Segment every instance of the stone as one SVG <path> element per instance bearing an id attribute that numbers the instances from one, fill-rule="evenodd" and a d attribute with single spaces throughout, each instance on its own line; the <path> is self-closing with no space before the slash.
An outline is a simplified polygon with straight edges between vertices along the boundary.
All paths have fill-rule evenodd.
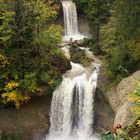
<path id="1" fill-rule="evenodd" d="M 137 71 L 130 76 L 126 78 L 122 79 L 122 81 L 115 87 L 114 87 L 107 92 L 107 94 L 106 94 L 109 101 L 112 107 L 116 114 L 115 117 L 114 123 L 114 127 L 118 125 L 119 124 L 123 125 L 121 126 L 123 127 L 127 127 L 129 125 L 133 124 L 133 122 L 134 122 L 136 118 L 132 115 L 134 114 L 130 114 L 130 109 L 132 106 L 131 100 L 130 102 L 128 98 L 128 93 L 129 93 L 135 90 L 136 88 L 136 82 L 140 81 L 140 70 L 138 71 Z"/>
<path id="2" fill-rule="evenodd" d="M 129 94 L 127 93 L 134 91 L 136 87 L 136 82 L 140 81 L 140 70 L 134 73 L 130 76 L 121 80 L 121 81 L 117 86 L 112 88 L 107 92 L 107 96 L 109 100 L 110 103 L 115 111 L 116 113 L 120 107 L 127 101 L 128 101 L 127 95 Z"/>
<path id="3" fill-rule="evenodd" d="M 131 117 L 130 116 L 129 110 L 132 105 L 131 102 L 127 101 L 125 102 L 124 103 L 118 110 L 115 117 L 114 122 L 114 127 L 115 127 L 119 124 L 124 128 L 128 126 L 128 124 L 130 124 L 135 121 L 135 118 Z"/>

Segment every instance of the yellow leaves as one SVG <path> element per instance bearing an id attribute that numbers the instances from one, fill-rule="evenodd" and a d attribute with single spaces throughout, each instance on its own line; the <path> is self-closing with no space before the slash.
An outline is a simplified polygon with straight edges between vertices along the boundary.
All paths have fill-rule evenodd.
<path id="1" fill-rule="evenodd" d="M 3 98 L 3 103 L 6 104 L 10 102 L 14 103 L 16 108 L 19 109 L 20 107 L 23 103 L 27 103 L 30 99 L 31 97 L 24 95 L 23 95 L 19 92 L 18 91 L 17 87 L 18 88 L 19 87 L 19 83 L 13 82 L 15 81 L 11 81 L 8 83 L 7 84 L 5 87 L 5 91 L 7 91 L 0 96 Z"/>
<path id="2" fill-rule="evenodd" d="M 30 99 L 32 97 L 26 96 L 21 96 L 19 99 L 18 95 L 16 99 L 14 102 L 17 109 L 19 109 L 21 105 L 25 102 L 26 104 Z"/>
<path id="3" fill-rule="evenodd" d="M 5 102 L 10 102 L 15 100 L 16 96 L 16 94 L 13 90 L 12 92 L 2 94 L 2 98 L 5 98 L 3 99 L 8 98 L 6 99 L 7 101 Z"/>
<path id="4" fill-rule="evenodd" d="M 140 105 L 138 106 L 134 105 L 131 109 L 131 113 L 132 112 L 138 117 L 140 117 Z"/>
<path id="5" fill-rule="evenodd" d="M 54 81 L 52 80 L 51 79 L 48 83 L 50 86 L 54 84 Z"/>
<path id="6" fill-rule="evenodd" d="M 136 91 L 129 93 L 128 99 L 133 102 L 140 102 L 140 96 L 137 95 Z"/>
<path id="7" fill-rule="evenodd" d="M 5 58 L 1 53 L 0 56 L 0 68 L 5 67 L 8 63 L 7 58 L 6 60 L 6 56 Z"/>
<path id="8" fill-rule="evenodd" d="M 2 93 L 3 103 L 7 104 L 9 102 L 13 102 L 15 105 L 17 109 L 19 109 L 21 105 L 25 102 L 26 104 L 30 99 L 31 97 L 18 94 L 17 91 L 10 91 L 12 92 L 8 92 L 3 94 Z"/>
<path id="9" fill-rule="evenodd" d="M 6 85 L 5 90 L 8 91 L 12 90 L 18 87 L 19 87 L 19 83 L 17 83 L 13 81 L 10 82 Z"/>
<path id="10" fill-rule="evenodd" d="M 138 88 L 132 92 L 130 94 L 129 92 L 128 98 L 133 104 L 133 108 L 132 106 L 131 111 L 135 116 L 136 118 L 140 118 L 140 82 L 136 83 L 136 84 Z M 140 127 L 140 120 L 137 120 L 137 123 Z"/>
<path id="11" fill-rule="evenodd" d="M 139 121 L 138 119 L 136 124 L 140 126 L 140 119 Z"/>

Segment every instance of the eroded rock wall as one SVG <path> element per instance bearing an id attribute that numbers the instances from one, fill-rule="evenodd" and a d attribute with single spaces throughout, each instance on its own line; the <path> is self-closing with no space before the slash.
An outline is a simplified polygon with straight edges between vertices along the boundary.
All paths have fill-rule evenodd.
<path id="1" fill-rule="evenodd" d="M 136 84 L 139 80 L 140 82 L 140 70 L 138 71 L 137 71 L 130 76 L 126 78 L 123 79 L 117 86 L 112 88 L 107 92 L 107 96 L 110 103 L 112 107 L 116 113 L 115 119 L 114 122 L 114 126 L 118 125 L 116 124 L 120 124 L 124 127 L 129 125 L 132 124 L 135 119 L 133 115 L 131 114 L 130 113 L 130 109 L 132 105 L 130 100 L 128 98 L 128 93 L 129 93 L 135 90 L 136 88 Z"/>
<path id="2" fill-rule="evenodd" d="M 19 109 L 11 108 L 4 109 L 0 109 L 0 130 L 5 132 L 8 134 L 9 134 L 13 133 L 18 135 L 21 139 L 22 140 L 39 140 L 45 135 L 46 135 L 50 125 L 49 118 L 50 109 L 52 96 L 53 95 L 49 94 L 41 97 L 34 97 L 30 102 Z"/>

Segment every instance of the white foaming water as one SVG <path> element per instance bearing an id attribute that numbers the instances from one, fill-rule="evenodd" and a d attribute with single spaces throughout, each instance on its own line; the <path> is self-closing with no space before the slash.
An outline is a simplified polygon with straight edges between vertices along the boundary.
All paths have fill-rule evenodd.
<path id="1" fill-rule="evenodd" d="M 78 28 L 77 12 L 75 3 L 73 2 L 71 1 L 73 0 L 70 0 L 66 1 L 62 1 L 63 10 L 64 16 L 64 26 L 65 34 L 62 39 L 64 40 L 62 41 L 70 41 L 71 37 L 74 40 L 79 40 L 84 38 L 85 36 L 79 33 Z"/>
<path id="2" fill-rule="evenodd" d="M 61 49 L 66 57 L 70 60 L 71 57 L 69 49 L 70 49 L 70 46 L 65 46 L 67 47 L 62 47 Z"/>
<path id="3" fill-rule="evenodd" d="M 83 67 L 83 66 L 79 64 L 71 63 L 72 67 L 72 69 L 66 72 L 63 76 L 63 80 L 60 86 L 54 91 L 53 96 L 51 107 L 50 121 L 51 123 L 49 133 L 46 138 L 46 140 L 98 140 L 100 139 L 93 135 L 93 128 L 94 108 L 93 110 L 94 102 L 94 96 L 97 84 L 98 71 L 99 67 L 97 64 L 93 64 L 95 68 L 92 71 L 92 68 L 87 69 Z"/>

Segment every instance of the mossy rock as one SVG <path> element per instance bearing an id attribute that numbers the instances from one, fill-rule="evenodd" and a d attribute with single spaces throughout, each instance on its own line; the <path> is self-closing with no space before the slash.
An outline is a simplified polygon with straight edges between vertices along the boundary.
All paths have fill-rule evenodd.
<path id="1" fill-rule="evenodd" d="M 49 59 L 51 60 L 49 60 L 52 66 L 56 68 L 59 73 L 62 74 L 66 72 L 67 70 L 71 69 L 70 61 L 64 56 L 62 55 L 51 55 Z"/>
<path id="2" fill-rule="evenodd" d="M 71 46 L 70 50 L 71 58 L 70 58 L 72 62 L 77 63 L 79 63 L 86 67 L 87 66 L 89 66 L 92 60 L 86 57 L 85 50 L 80 49 L 78 46 Z"/>

